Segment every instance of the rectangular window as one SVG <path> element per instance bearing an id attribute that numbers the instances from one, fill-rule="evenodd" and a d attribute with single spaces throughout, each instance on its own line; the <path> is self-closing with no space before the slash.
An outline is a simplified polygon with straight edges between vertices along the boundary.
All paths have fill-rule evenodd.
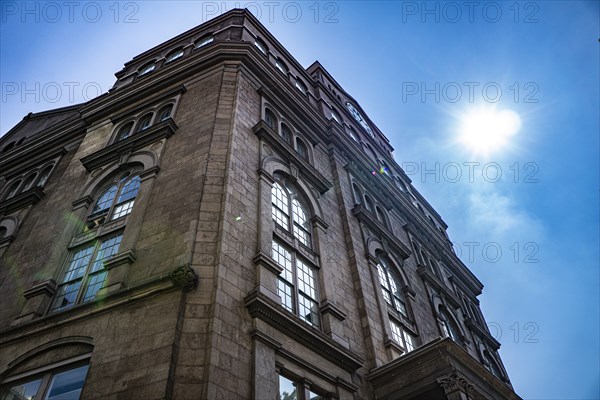
<path id="1" fill-rule="evenodd" d="M 106 272 L 103 262 L 117 253 L 122 238 L 122 234 L 120 234 L 98 242 L 86 246 L 74 252 L 68 266 L 58 290 L 50 311 L 55 312 L 71 307 L 75 304 L 90 301 L 94 299 L 97 293 L 103 286 L 106 279 Z"/>
<path id="2" fill-rule="evenodd" d="M 272 245 L 272 259 L 283 269 L 278 278 L 278 294 L 281 299 L 283 307 L 289 311 L 295 313 L 303 320 L 316 327 L 320 326 L 319 316 L 318 287 L 318 283 L 317 271 L 294 255 L 288 250 L 277 242 L 273 240 Z"/>
<path id="3" fill-rule="evenodd" d="M 291 380 L 279 374 L 279 384 L 278 395 L 277 400 L 324 400 L 324 397 L 314 392 L 312 388 L 307 387 L 306 385 L 301 382 Z"/>

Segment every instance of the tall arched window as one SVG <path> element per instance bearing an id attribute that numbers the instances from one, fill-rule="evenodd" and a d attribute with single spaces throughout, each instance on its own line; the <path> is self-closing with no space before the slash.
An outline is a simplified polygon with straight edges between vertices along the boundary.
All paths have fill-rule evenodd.
<path id="1" fill-rule="evenodd" d="M 120 141 L 125 139 L 131 136 L 133 128 L 134 123 L 130 122 L 122 126 L 119 131 L 116 137 L 115 141 Z"/>
<path id="2" fill-rule="evenodd" d="M 318 276 L 318 267 L 303 257 L 299 246 L 312 247 L 310 217 L 294 186 L 290 184 L 283 178 L 278 178 L 272 188 L 272 218 L 277 225 L 293 235 L 297 240 L 293 242 L 276 239 L 272 241 L 272 259 L 283 269 L 278 278 L 278 293 L 281 298 L 282 306 L 289 311 L 297 315 L 306 322 L 316 327 L 320 327 Z"/>
<path id="3" fill-rule="evenodd" d="M 297 194 L 294 188 L 284 181 L 282 182 L 275 182 L 272 189 L 272 216 L 274 221 L 288 232 L 292 226 L 291 233 L 305 246 L 311 248 L 311 229 L 308 214 Z"/>
<path id="4" fill-rule="evenodd" d="M 400 292 L 401 286 L 401 282 L 396 272 L 391 269 L 389 264 L 385 259 L 380 259 L 377 268 L 379 281 L 383 296 L 387 305 L 390 327 L 393 339 L 404 348 L 405 352 L 411 352 L 416 346 L 416 338 L 406 327 L 402 322 L 402 318 L 408 319 L 408 313 L 404 295 Z"/>
<path id="5" fill-rule="evenodd" d="M 368 211 L 372 212 L 374 211 L 374 207 L 373 203 L 371 199 L 368 195 L 365 195 L 365 206 Z"/>
<path id="6" fill-rule="evenodd" d="M 268 126 L 277 131 L 278 130 L 277 125 L 277 120 L 273 112 L 268 109 L 266 109 L 265 112 L 265 121 Z"/>
<path id="7" fill-rule="evenodd" d="M 170 104 L 161 109 L 158 114 L 159 122 L 165 121 L 166 120 L 171 117 L 173 106 L 174 105 Z"/>
<path id="8" fill-rule="evenodd" d="M 137 127 L 137 131 L 139 132 L 149 128 L 152 118 L 152 113 L 150 113 L 143 116 L 138 123 Z"/>
<path id="9" fill-rule="evenodd" d="M 308 148 L 300 138 L 296 138 L 296 150 L 300 157 L 307 161 L 309 160 L 308 152 Z"/>
<path id="10" fill-rule="evenodd" d="M 10 186 L 6 193 L 5 198 L 5 199 L 9 199 L 13 197 L 17 194 L 19 188 L 22 182 L 21 180 L 17 180 Z"/>
<path id="11" fill-rule="evenodd" d="M 281 128 L 281 136 L 285 142 L 289 143 L 290 145 L 292 142 L 292 133 L 290 129 L 287 125 L 282 123 Z"/>
<path id="12" fill-rule="evenodd" d="M 405 300 L 403 295 L 400 291 L 400 283 L 398 279 L 390 269 L 388 265 L 384 260 L 381 260 L 377 266 L 378 274 L 384 297 L 388 305 L 395 309 L 396 311 L 400 312 L 403 316 L 408 317 Z"/>
<path id="13" fill-rule="evenodd" d="M 53 168 L 53 165 L 49 165 L 41 172 L 38 180 L 36 186 L 41 187 L 43 187 L 47 181 L 51 172 Z"/>
<path id="14" fill-rule="evenodd" d="M 387 220 L 383 210 L 378 206 L 375 206 L 376 218 L 377 216 L 378 221 L 382 223 L 384 226 L 388 227 Z"/>
<path id="15" fill-rule="evenodd" d="M 354 194 L 354 198 L 355 204 L 362 204 L 363 200 L 363 196 L 362 192 L 356 183 L 353 183 L 352 185 Z"/>
<path id="16" fill-rule="evenodd" d="M 460 330 L 456 324 L 456 323 L 447 310 L 443 306 L 439 306 L 439 313 L 442 319 L 442 328 L 443 332 L 446 337 L 450 337 L 455 342 L 460 344 L 461 335 Z"/>
<path id="17" fill-rule="evenodd" d="M 503 378 L 503 374 L 498 364 L 495 360 L 493 356 L 486 350 L 484 352 L 484 366 L 494 375 L 498 378 L 502 380 Z"/>
<path id="18" fill-rule="evenodd" d="M 37 174 L 35 173 L 30 175 L 24 180 L 23 187 L 24 188 L 20 191 L 24 191 L 29 189 L 33 187 L 34 182 L 37 176 Z"/>
<path id="19" fill-rule="evenodd" d="M 124 172 L 104 190 L 95 203 L 89 218 L 96 219 L 101 216 L 106 216 L 108 220 L 113 220 L 125 216 L 131 212 L 139 189 L 141 180 L 139 175 L 131 175 L 131 172 Z"/>

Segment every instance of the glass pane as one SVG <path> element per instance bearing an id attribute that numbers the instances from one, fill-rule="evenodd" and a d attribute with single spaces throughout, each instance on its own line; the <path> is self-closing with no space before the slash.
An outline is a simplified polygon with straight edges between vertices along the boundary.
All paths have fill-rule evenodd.
<path id="1" fill-rule="evenodd" d="M 298 398 L 296 384 L 290 380 L 280 375 L 279 378 L 279 387 L 278 400 L 297 400 Z"/>
<path id="2" fill-rule="evenodd" d="M 125 203 L 121 204 L 116 207 L 115 207 L 113 215 L 110 220 L 114 220 L 127 215 L 130 213 L 133 207 L 134 203 L 134 201 L 130 201 Z"/>
<path id="3" fill-rule="evenodd" d="M 390 325 L 393 339 L 398 343 L 402 344 L 403 343 L 402 338 L 401 329 L 399 325 L 392 321 L 390 321 Z"/>
<path id="4" fill-rule="evenodd" d="M 91 272 L 95 272 L 101 270 L 103 267 L 103 261 L 117 253 L 123 235 L 118 235 L 113 237 L 102 242 L 98 251 L 96 255 L 95 260 Z"/>
<path id="5" fill-rule="evenodd" d="M 52 165 L 51 167 L 46 168 L 41 174 L 40 178 L 37 184 L 37 186 L 43 186 L 46 182 L 49 176 L 52 169 Z"/>
<path id="6" fill-rule="evenodd" d="M 94 245 L 78 250 L 73 256 L 62 282 L 66 282 L 82 277 L 91 259 L 92 254 L 94 249 Z"/>
<path id="7" fill-rule="evenodd" d="M 324 397 L 321 396 L 316 394 L 311 391 L 309 391 L 309 400 L 324 400 Z"/>
<path id="8" fill-rule="evenodd" d="M 287 283 L 281 279 L 278 279 L 278 294 L 281 298 L 282 304 L 288 311 L 293 312 L 293 307 L 292 286 Z"/>
<path id="9" fill-rule="evenodd" d="M 98 200 L 96 204 L 93 209 L 92 214 L 96 214 L 106 210 L 111 206 L 116 194 L 117 190 L 117 186 L 113 185 L 106 190 Z"/>
<path id="10" fill-rule="evenodd" d="M 81 391 L 83 387 L 88 368 L 88 366 L 86 365 L 81 367 L 66 371 L 55 375 L 52 379 L 48 395 L 45 400 L 78 400 L 80 397 Z"/>
<path id="11" fill-rule="evenodd" d="M 84 297 L 82 301 L 85 302 L 93 300 L 95 298 L 96 294 L 103 286 L 106 279 L 107 271 L 100 271 L 102 272 L 90 276 L 88 280 L 88 285 Z"/>
<path id="12" fill-rule="evenodd" d="M 319 321 L 318 306 L 316 302 L 307 297 L 303 294 L 299 294 L 299 317 L 303 320 L 319 328 Z"/>
<path id="13" fill-rule="evenodd" d="M 287 230 L 288 228 L 288 217 L 287 213 L 288 207 L 288 195 L 279 183 L 275 183 L 272 189 L 272 216 L 275 222 Z"/>
<path id="14" fill-rule="evenodd" d="M 414 337 L 406 331 L 404 330 L 402 330 L 405 341 L 405 346 L 406 352 L 409 352 L 414 350 L 415 346 Z"/>
<path id="15" fill-rule="evenodd" d="M 3 400 L 34 400 L 39 398 L 36 395 L 41 383 L 42 379 L 41 378 L 36 380 L 24 383 L 10 387 L 7 392 L 0 392 L 1 398 Z"/>
<path id="16" fill-rule="evenodd" d="M 59 311 L 59 310 L 70 307 L 75 303 L 79 289 L 81 285 L 81 279 L 65 285 L 61 285 L 58 290 L 54 303 L 52 307 L 51 312 Z"/>
<path id="17" fill-rule="evenodd" d="M 293 280 L 293 275 L 291 255 L 287 250 L 276 242 L 273 242 L 272 253 L 272 257 L 277 264 L 283 268 L 283 270 L 280 277 L 290 282 L 294 281 Z"/>
<path id="18" fill-rule="evenodd" d="M 305 264 L 301 260 L 297 260 L 298 287 L 300 291 L 309 297 L 314 300 L 317 298 L 316 287 L 316 272 L 312 268 Z"/>

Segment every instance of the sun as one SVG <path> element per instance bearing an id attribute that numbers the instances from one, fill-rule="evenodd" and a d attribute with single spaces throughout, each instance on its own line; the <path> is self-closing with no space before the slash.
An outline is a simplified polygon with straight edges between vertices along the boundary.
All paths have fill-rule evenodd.
<path id="1" fill-rule="evenodd" d="M 511 110 L 496 110 L 495 107 L 483 107 L 467 111 L 460 119 L 459 135 L 458 140 L 476 153 L 488 154 L 500 150 L 509 143 L 511 137 L 518 133 L 521 127 L 521 119 L 517 113 Z"/>

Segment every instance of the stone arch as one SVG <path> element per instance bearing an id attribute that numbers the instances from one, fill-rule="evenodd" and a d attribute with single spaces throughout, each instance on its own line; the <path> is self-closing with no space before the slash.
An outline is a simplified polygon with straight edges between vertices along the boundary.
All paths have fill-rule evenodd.
<path id="1" fill-rule="evenodd" d="M 107 180 L 121 169 L 132 166 L 141 165 L 143 169 L 142 173 L 158 167 L 158 158 L 154 152 L 148 150 L 137 152 L 128 157 L 127 161 L 124 163 L 115 162 L 111 164 L 94 177 L 87 183 L 83 191 L 79 197 L 82 198 L 86 196 L 94 197 L 95 192 L 100 189 Z"/>
<path id="2" fill-rule="evenodd" d="M 4 371 L 0 373 L 0 379 L 16 374 L 69 359 L 91 353 L 94 347 L 92 338 L 87 336 L 71 336 L 47 342 L 28 351 L 15 359 L 9 363 Z"/>
<path id="3" fill-rule="evenodd" d="M 404 285 L 410 287 L 410 282 L 403 268 L 402 269 L 402 264 L 397 261 L 402 259 L 384 249 L 382 242 L 378 238 L 370 237 L 367 242 L 368 250 L 369 255 L 376 259 L 383 257 L 390 266 L 399 277 Z"/>
<path id="4" fill-rule="evenodd" d="M 279 173 L 289 178 L 300 190 L 310 210 L 311 216 L 317 216 L 323 220 L 323 214 L 322 209 L 313 189 L 302 177 L 299 177 L 297 169 L 292 168 L 280 159 L 272 156 L 267 156 L 262 163 L 262 169 L 268 173 L 272 179 L 275 173 Z"/>

